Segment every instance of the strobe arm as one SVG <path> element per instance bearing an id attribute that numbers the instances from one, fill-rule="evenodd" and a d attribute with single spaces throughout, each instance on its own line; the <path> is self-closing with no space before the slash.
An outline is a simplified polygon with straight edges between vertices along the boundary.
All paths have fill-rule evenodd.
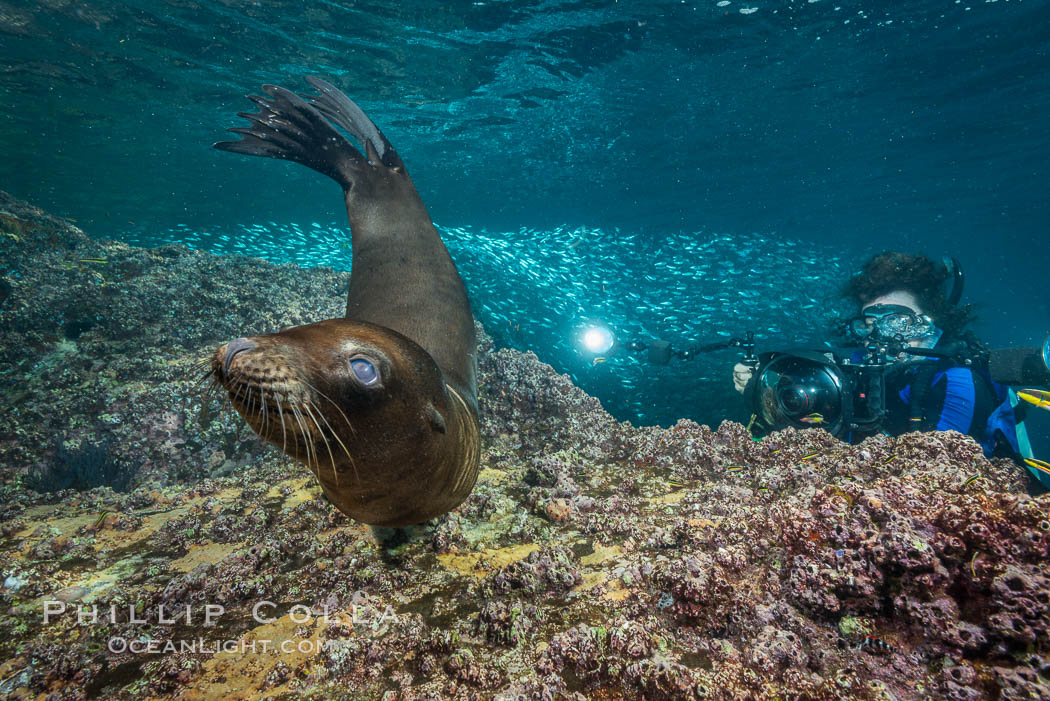
<path id="1" fill-rule="evenodd" d="M 754 352 L 755 347 L 753 331 L 747 331 L 745 338 L 735 338 L 708 344 L 695 345 L 683 350 L 675 349 L 670 342 L 658 339 L 648 342 L 629 342 L 625 344 L 630 350 L 639 351 L 647 351 L 649 361 L 654 364 L 661 365 L 667 365 L 673 357 L 682 360 L 690 360 L 701 354 L 737 347 L 744 349 L 743 362 L 757 367 L 758 359 Z"/>

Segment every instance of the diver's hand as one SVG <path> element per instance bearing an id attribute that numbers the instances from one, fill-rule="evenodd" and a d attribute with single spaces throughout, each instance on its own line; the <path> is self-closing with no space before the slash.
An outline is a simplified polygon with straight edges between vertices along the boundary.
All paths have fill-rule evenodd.
<path id="1" fill-rule="evenodd" d="M 733 369 L 733 380 L 736 391 L 743 394 L 748 383 L 751 379 L 753 374 L 753 369 L 749 366 L 742 363 L 737 363 Z"/>

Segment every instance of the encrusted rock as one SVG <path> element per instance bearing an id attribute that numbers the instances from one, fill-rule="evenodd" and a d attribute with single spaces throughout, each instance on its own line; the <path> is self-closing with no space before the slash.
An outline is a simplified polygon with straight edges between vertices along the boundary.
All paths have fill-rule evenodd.
<path id="1" fill-rule="evenodd" d="M 739 423 L 638 428 L 616 422 L 598 403 L 532 354 L 497 348 L 478 327 L 483 464 L 475 491 L 457 510 L 425 525 L 382 537 L 331 508 L 308 471 L 252 438 L 239 418 L 203 403 L 191 376 L 197 360 L 244 330 L 283 326 L 342 314 L 346 274 L 166 247 L 149 251 L 88 237 L 69 224 L 0 193 L 0 250 L 11 269 L 0 302 L 0 371 L 11 377 L 0 419 L 0 696 L 15 698 L 277 697 L 446 699 L 719 698 L 1050 698 L 1050 501 L 1025 495 L 1025 475 L 1009 460 L 985 460 L 974 440 L 953 432 L 880 436 L 850 447 L 820 430 L 784 430 L 754 442 Z M 59 434 L 80 446 L 111 440 L 116 460 L 143 462 L 127 493 L 108 486 L 37 494 L 22 483 L 27 470 L 54 462 Z M 256 644 L 257 652 L 214 653 L 178 647 L 198 639 L 208 646 L 228 641 Z M 162 655 L 120 649 L 119 640 L 176 646 Z M 77 623 L 81 606 L 115 612 L 95 626 Z M 258 652 L 263 640 L 292 643 L 292 652 Z M 47 600 L 67 608 L 44 625 L 42 605 Z M 212 625 L 203 623 L 206 605 L 223 607 Z"/>

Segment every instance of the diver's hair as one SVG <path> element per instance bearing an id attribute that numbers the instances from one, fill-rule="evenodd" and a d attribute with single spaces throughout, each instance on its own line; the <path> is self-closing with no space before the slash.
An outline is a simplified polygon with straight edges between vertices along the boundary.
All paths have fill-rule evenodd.
<path id="1" fill-rule="evenodd" d="M 958 335 L 966 325 L 975 320 L 973 305 L 952 305 L 946 297 L 945 284 L 952 275 L 945 266 L 919 254 L 906 254 L 893 251 L 886 251 L 875 256 L 865 263 L 861 272 L 851 278 L 842 289 L 843 294 L 859 305 L 878 297 L 894 291 L 907 291 L 913 294 L 924 312 L 948 335 Z"/>

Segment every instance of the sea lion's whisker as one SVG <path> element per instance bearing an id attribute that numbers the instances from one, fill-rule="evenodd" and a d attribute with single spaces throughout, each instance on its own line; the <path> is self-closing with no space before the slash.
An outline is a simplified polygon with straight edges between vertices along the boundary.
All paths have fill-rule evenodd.
<path id="1" fill-rule="evenodd" d="M 294 401 L 289 403 L 289 409 L 293 418 L 299 426 L 299 433 L 296 437 L 295 443 L 296 449 L 296 460 L 301 461 L 299 454 L 299 447 L 302 442 L 303 430 L 300 417 L 297 412 Z"/>
<path id="2" fill-rule="evenodd" d="M 202 383 L 202 389 L 206 388 L 212 391 L 218 391 L 220 390 L 225 391 L 227 387 L 224 387 L 222 382 L 219 382 L 217 377 L 213 373 L 210 377 L 211 381 L 206 384 Z"/>
<path id="3" fill-rule="evenodd" d="M 260 386 L 259 392 L 262 397 L 257 397 L 257 402 L 259 405 L 259 409 L 256 416 L 261 416 L 259 429 L 255 431 L 257 440 L 261 446 L 265 446 L 266 441 L 264 437 L 266 423 L 265 406 L 264 391 Z"/>
<path id="4" fill-rule="evenodd" d="M 334 456 L 331 450 L 330 444 L 316 417 L 310 407 L 309 403 L 304 403 L 303 406 L 307 413 L 314 422 L 329 454 L 332 468 L 335 485 L 338 487 L 338 474 L 336 470 Z M 319 462 L 318 464 L 318 471 L 319 469 Z"/>
<path id="5" fill-rule="evenodd" d="M 197 377 L 193 382 L 193 387 L 198 387 L 204 384 L 209 381 L 212 377 L 213 371 L 209 369 L 205 372 Z"/>
<path id="6" fill-rule="evenodd" d="M 193 381 L 189 389 L 189 393 L 197 394 L 207 389 L 211 389 L 217 387 L 217 386 L 221 388 L 221 385 L 211 372 L 210 372 Z"/>
<path id="7" fill-rule="evenodd" d="M 299 448 L 300 440 L 299 436 L 296 436 L 295 445 L 295 455 L 296 461 L 300 461 L 299 454 Z M 295 418 L 294 413 L 294 406 L 289 406 L 293 413 L 293 418 Z M 295 420 L 298 422 L 298 419 Z"/>
<path id="8" fill-rule="evenodd" d="M 343 450 L 352 468 L 356 481 L 360 483 L 360 477 L 357 470 L 356 465 L 348 448 L 323 413 L 319 411 L 319 414 L 332 435 Z M 341 409 L 329 398 L 324 397 L 336 407 L 342 413 Z M 345 420 L 345 414 L 343 414 Z"/>
<path id="9" fill-rule="evenodd" d="M 207 387 L 211 387 L 219 383 L 213 372 L 210 371 L 192 379 L 188 378 L 187 379 L 190 383 L 190 392 L 198 392 Z"/>
<path id="10" fill-rule="evenodd" d="M 252 419 L 252 411 L 256 397 L 253 396 L 253 389 L 250 385 L 248 388 L 248 399 L 245 412 L 246 423 L 258 437 L 259 433 L 252 424 L 251 417 Z"/>
<path id="11" fill-rule="evenodd" d="M 261 429 L 260 433 L 265 433 L 268 425 L 268 412 L 265 392 L 265 388 L 260 387 L 260 402 L 261 424 Z"/>
<path id="12" fill-rule="evenodd" d="M 254 404 L 253 389 L 249 384 L 247 387 L 247 399 L 245 405 L 245 409 L 244 413 L 245 421 L 251 431 L 258 437 L 259 433 L 252 424 L 251 418 L 252 416 L 252 408 Z"/>
<path id="13" fill-rule="evenodd" d="M 220 409 L 224 416 L 229 412 L 236 416 L 236 409 L 233 403 L 233 399 L 229 390 L 227 389 L 224 393 L 222 404 Z"/>
<path id="14" fill-rule="evenodd" d="M 343 410 L 336 402 L 313 386 L 306 381 L 302 381 L 304 385 L 305 385 L 319 396 L 332 404 L 343 418 L 350 432 L 352 437 L 356 438 L 356 431 Z"/>
<path id="15" fill-rule="evenodd" d="M 346 455 L 354 472 L 355 477 L 360 484 L 360 479 L 356 469 L 356 465 L 347 447 L 340 438 L 338 434 L 331 425 L 325 416 L 323 412 L 319 411 L 318 413 L 331 433 Z M 324 397 L 326 399 L 334 404 L 331 399 Z"/>
<path id="16" fill-rule="evenodd" d="M 305 423 L 305 419 L 300 410 L 299 406 L 293 406 L 293 411 L 299 424 L 306 454 L 306 465 L 316 474 L 319 480 L 319 466 L 315 469 L 311 467 L 310 461 L 313 453 L 312 448 L 312 442 L 310 439 L 309 431 Z"/>
<path id="17" fill-rule="evenodd" d="M 241 396 L 246 388 L 244 384 L 238 381 L 236 385 L 235 391 L 231 393 L 231 405 L 233 400 L 244 403 Z"/>
<path id="18" fill-rule="evenodd" d="M 212 362 L 211 358 L 203 358 L 192 363 L 185 373 L 188 375 L 195 374 L 207 370 L 210 375 Z"/>
<path id="19" fill-rule="evenodd" d="M 210 413 L 210 407 L 216 400 L 222 388 L 214 383 L 209 385 L 198 388 L 194 393 L 201 403 L 201 416 L 203 417 L 206 413 Z M 220 408 L 221 411 L 221 403 Z"/>
<path id="20" fill-rule="evenodd" d="M 242 426 L 246 425 L 259 443 L 264 444 L 265 442 L 260 432 L 252 426 L 251 419 L 253 411 L 253 407 L 258 398 L 254 396 L 251 385 L 243 382 L 239 384 L 237 399 L 242 401 L 244 408 L 243 416 L 245 420 Z M 247 389 L 247 395 L 245 399 L 239 399 L 243 389 Z"/>
<path id="21" fill-rule="evenodd" d="M 258 432 L 252 424 L 251 420 L 252 414 L 252 386 L 248 384 L 248 402 L 245 406 L 245 418 L 248 424 L 255 433 L 258 437 Z"/>
<path id="22" fill-rule="evenodd" d="M 295 420 L 299 427 L 298 433 L 294 430 L 291 432 L 295 449 L 295 459 L 299 462 L 304 462 L 300 455 L 300 443 L 306 443 L 302 437 L 305 435 L 301 417 L 297 415 L 296 405 L 298 401 L 296 397 L 290 395 L 283 398 L 287 405 L 289 420 Z M 280 405 L 277 406 L 281 415 L 283 440 L 286 445 L 287 439 L 287 435 L 284 422 L 286 415 Z M 308 458 L 306 464 L 309 466 Z"/>
<path id="23" fill-rule="evenodd" d="M 343 418 L 352 437 L 356 438 L 356 432 L 342 408 L 333 400 L 308 382 L 301 379 L 298 380 L 313 392 L 333 405 Z M 350 452 L 347 447 L 339 437 L 339 434 L 334 429 L 328 421 L 323 412 L 319 413 L 332 434 L 343 449 L 349 461 L 354 472 L 355 479 L 360 483 L 360 477 L 356 469 L 356 465 Z"/>
<path id="24" fill-rule="evenodd" d="M 216 383 L 197 383 L 191 387 L 191 392 L 192 394 L 201 398 L 213 396 L 216 390 Z"/>
<path id="25" fill-rule="evenodd" d="M 303 444 L 307 453 L 305 464 L 310 468 L 309 459 L 309 444 L 304 437 L 306 434 L 301 415 L 294 403 L 290 407 L 292 415 L 299 427 L 299 435 L 296 441 L 296 457 L 297 461 L 303 462 L 299 456 L 299 444 Z"/>
<path id="26" fill-rule="evenodd" d="M 286 430 L 283 411 L 282 408 L 282 401 L 285 401 L 284 397 L 280 396 L 276 396 L 276 405 L 281 423 L 282 433 L 282 452 L 286 452 Z"/>

